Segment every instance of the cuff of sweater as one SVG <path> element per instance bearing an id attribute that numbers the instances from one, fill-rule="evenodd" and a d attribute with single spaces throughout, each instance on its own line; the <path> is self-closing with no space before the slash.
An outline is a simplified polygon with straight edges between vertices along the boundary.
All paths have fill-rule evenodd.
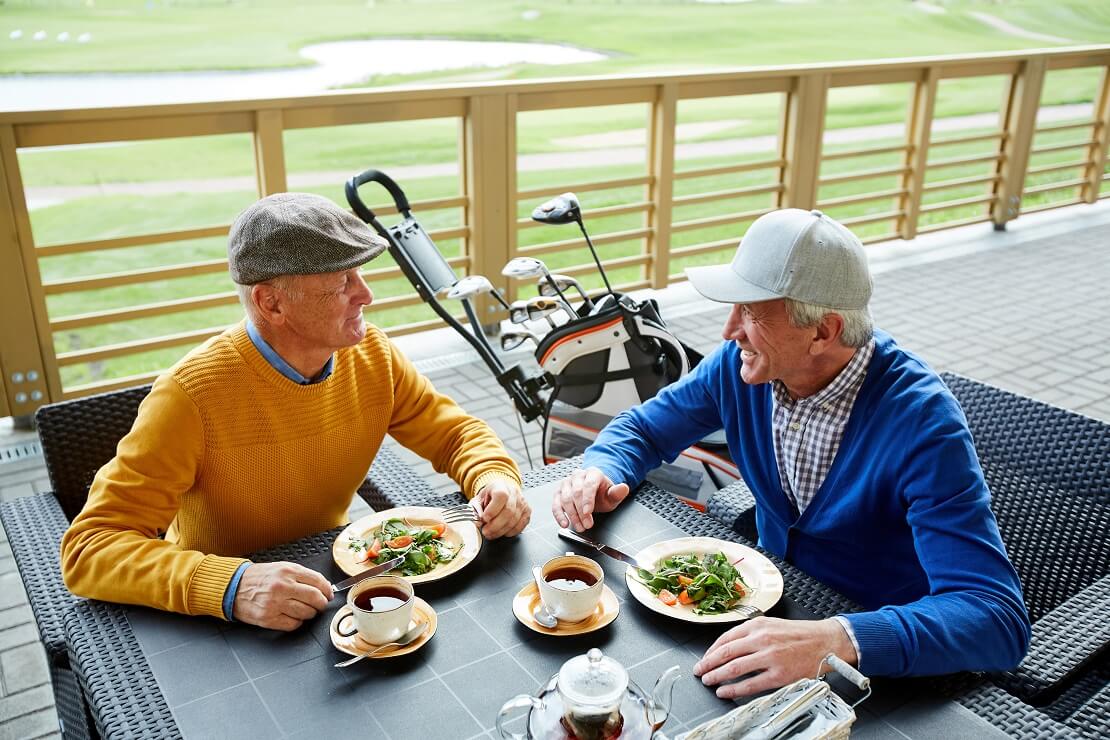
<path id="1" fill-rule="evenodd" d="M 858 669 L 867 676 L 898 675 L 904 672 L 906 663 L 903 645 L 898 632 L 887 615 L 880 611 L 841 615 L 850 625 L 860 655 Z"/>
<path id="2" fill-rule="evenodd" d="M 522 483 L 519 478 L 506 471 L 494 470 L 481 473 L 476 479 L 473 485 L 473 489 L 466 498 L 471 499 L 485 486 L 496 480 L 504 480 L 522 488 Z"/>
<path id="3" fill-rule="evenodd" d="M 188 615 L 208 615 L 224 619 L 223 599 L 229 585 L 237 570 L 245 563 L 251 562 L 242 558 L 233 558 L 210 555 L 204 557 L 196 569 L 190 582 L 188 596 Z"/>

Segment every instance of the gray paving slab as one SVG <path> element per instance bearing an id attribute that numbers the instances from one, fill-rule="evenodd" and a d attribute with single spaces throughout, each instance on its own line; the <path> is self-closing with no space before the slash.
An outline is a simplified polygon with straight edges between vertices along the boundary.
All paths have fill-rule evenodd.
<path id="1" fill-rule="evenodd" d="M 914 242 L 870 246 L 876 280 L 873 307 L 876 322 L 940 371 L 952 370 L 1110 422 L 1110 341 L 1110 290 L 1110 202 L 1023 217 L 1006 233 L 994 233 L 985 225 L 925 237 Z M 42 649 L 34 638 L 34 624 L 21 583 L 10 567 L 10 551 L 0 551 L 0 740 L 56 734 L 57 726 Z M 514 413 L 494 379 L 460 339 L 445 330 L 400 338 L 397 342 L 445 394 L 457 396 L 469 411 L 492 422 L 522 466 L 526 465 Z M 728 308 L 698 298 L 687 285 L 680 284 L 658 294 L 664 316 L 676 334 L 702 352 L 717 346 Z M 50 489 L 40 457 L 0 467 L 0 501 Z M 389 440 L 439 491 L 455 490 L 456 484 Z M 0 446 L 28 439 L 28 432 L 13 429 L 10 420 L 0 420 Z M 525 428 L 537 463 L 538 430 L 531 424 Z M 366 512 L 357 503 L 351 507 L 352 517 Z"/>

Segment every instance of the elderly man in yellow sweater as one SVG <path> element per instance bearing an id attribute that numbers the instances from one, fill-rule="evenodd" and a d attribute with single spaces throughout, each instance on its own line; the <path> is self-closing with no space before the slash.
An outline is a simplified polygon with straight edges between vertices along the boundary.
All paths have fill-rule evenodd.
<path id="1" fill-rule="evenodd" d="M 120 442 L 116 457 L 97 473 L 86 505 L 62 539 L 61 556 L 64 582 L 76 595 L 240 621 L 290 631 L 323 609 L 333 594 L 323 575 L 293 563 L 254 564 L 244 554 L 346 523 L 349 504 L 387 433 L 460 483 L 467 497 L 478 500 L 484 536 L 516 536 L 529 523 L 530 509 L 521 495 L 519 470 L 491 429 L 435 390 L 379 329 L 364 322 L 362 311 L 374 298 L 358 268 L 384 251 L 387 244 L 353 216 L 324 197 L 289 192 L 263 198 L 238 216 L 229 235 L 229 266 L 246 309 L 247 319 L 201 345 L 156 380 L 129 434 Z"/>

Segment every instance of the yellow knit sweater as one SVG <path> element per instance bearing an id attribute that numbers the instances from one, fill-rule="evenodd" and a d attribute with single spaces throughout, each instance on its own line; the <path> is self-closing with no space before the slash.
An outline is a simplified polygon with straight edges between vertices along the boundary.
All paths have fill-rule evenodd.
<path id="1" fill-rule="evenodd" d="M 303 386 L 286 379 L 260 355 L 241 323 L 194 350 L 154 384 L 131 431 L 120 442 L 116 457 L 97 473 L 87 503 L 64 536 L 61 547 L 62 574 L 67 587 L 76 595 L 123 603 L 142 604 L 176 612 L 223 617 L 222 598 L 244 554 L 347 523 L 347 508 L 387 433 L 459 482 L 469 498 L 495 476 L 520 481 L 518 469 L 490 428 L 435 390 L 378 328 L 370 326 L 364 341 L 336 353 L 333 374 L 321 383 Z"/>

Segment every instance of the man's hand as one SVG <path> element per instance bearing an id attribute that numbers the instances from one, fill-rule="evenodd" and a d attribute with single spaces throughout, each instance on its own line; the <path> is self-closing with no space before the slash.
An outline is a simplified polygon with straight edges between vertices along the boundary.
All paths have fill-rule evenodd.
<path id="1" fill-rule="evenodd" d="M 556 521 L 563 527 L 571 527 L 577 531 L 583 531 L 593 526 L 593 513 L 613 511 L 627 496 L 631 488 L 626 484 L 615 485 L 597 468 L 579 469 L 560 482 L 553 499 L 551 510 Z"/>
<path id="2" fill-rule="evenodd" d="M 295 563 L 287 562 L 250 564 L 244 571 L 240 580 L 233 607 L 233 617 L 238 621 L 280 631 L 292 631 L 324 609 L 333 594 L 330 582 L 317 572 Z"/>
<path id="3" fill-rule="evenodd" d="M 693 671 L 707 687 L 720 684 L 754 673 L 743 681 L 719 686 L 716 691 L 717 697 L 730 699 L 780 687 L 802 678 L 816 676 L 820 661 L 831 652 L 852 665 L 856 665 L 858 656 L 843 626 L 837 620 L 799 621 L 760 617 L 731 628 L 718 638 L 694 667 Z"/>
<path id="4" fill-rule="evenodd" d="M 507 536 L 515 536 L 521 532 L 530 521 L 531 508 L 524 498 L 518 485 L 506 479 L 498 478 L 484 486 L 475 496 L 472 502 L 479 514 L 481 531 L 484 537 L 491 539 Z"/>

